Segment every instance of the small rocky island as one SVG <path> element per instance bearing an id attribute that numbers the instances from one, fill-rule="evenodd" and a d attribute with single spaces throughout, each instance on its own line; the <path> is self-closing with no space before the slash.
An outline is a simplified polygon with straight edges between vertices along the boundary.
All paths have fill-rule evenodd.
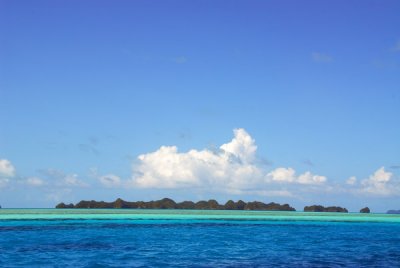
<path id="1" fill-rule="evenodd" d="M 294 208 L 287 204 L 280 204 L 272 202 L 267 204 L 257 201 L 249 202 L 245 202 L 241 200 L 235 202 L 231 200 L 228 201 L 224 204 L 220 204 L 215 200 L 212 199 L 207 201 L 202 200 L 197 202 L 185 201 L 178 203 L 168 197 L 160 200 L 144 202 L 144 201 L 129 202 L 119 198 L 113 202 L 95 201 L 94 200 L 88 201 L 83 200 L 74 205 L 75 204 L 70 204 L 60 203 L 55 207 L 60 209 L 71 208 L 115 208 L 119 209 L 123 208 L 132 209 L 186 209 L 209 210 L 252 210 L 275 211 L 295 211 Z"/>
<path id="2" fill-rule="evenodd" d="M 360 210 L 360 213 L 370 213 L 370 209 L 367 207 L 363 208 Z"/>
<path id="3" fill-rule="evenodd" d="M 400 210 L 389 210 L 388 209 L 387 214 L 400 214 Z"/>
<path id="4" fill-rule="evenodd" d="M 349 211 L 345 208 L 334 206 L 325 207 L 320 205 L 313 205 L 311 206 L 305 206 L 304 208 L 304 212 L 339 212 L 346 213 Z"/>

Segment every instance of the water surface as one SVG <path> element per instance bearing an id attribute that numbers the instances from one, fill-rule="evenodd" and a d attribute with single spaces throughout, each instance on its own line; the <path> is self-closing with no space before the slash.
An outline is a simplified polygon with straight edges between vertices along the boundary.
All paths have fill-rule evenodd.
<path id="1" fill-rule="evenodd" d="M 236 267 L 294 266 L 299 267 L 352 267 L 356 266 L 385 267 L 400 267 L 400 215 L 345 213 L 264 212 L 258 211 L 153 210 L 113 209 L 0 209 L 0 267 L 36 266 L 47 267 Z"/>

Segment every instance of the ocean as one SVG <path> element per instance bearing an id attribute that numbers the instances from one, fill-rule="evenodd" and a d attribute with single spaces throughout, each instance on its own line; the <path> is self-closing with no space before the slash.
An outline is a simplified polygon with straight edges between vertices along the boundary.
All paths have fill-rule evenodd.
<path id="1" fill-rule="evenodd" d="M 400 215 L 345 213 L 266 212 L 262 211 L 155 210 L 111 209 L 0 209 L 0 267 L 400 267 Z"/>

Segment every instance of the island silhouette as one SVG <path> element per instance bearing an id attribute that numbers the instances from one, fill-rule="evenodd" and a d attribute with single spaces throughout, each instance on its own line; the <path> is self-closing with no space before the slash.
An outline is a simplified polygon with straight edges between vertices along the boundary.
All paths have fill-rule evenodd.
<path id="1" fill-rule="evenodd" d="M 265 203 L 258 201 L 245 202 L 241 200 L 236 201 L 229 200 L 224 204 L 219 204 L 217 200 L 211 199 L 207 201 L 201 200 L 196 202 L 190 201 L 176 202 L 169 198 L 164 198 L 160 200 L 148 201 L 126 201 L 120 198 L 119 198 L 112 202 L 89 200 L 91 201 L 83 200 L 75 204 L 69 203 L 71 204 L 60 203 L 56 205 L 56 208 L 61 209 L 70 209 L 74 208 L 79 209 L 90 209 L 94 208 L 105 209 L 113 209 L 111 208 L 120 209 L 178 209 L 211 210 L 249 210 L 272 211 L 295 211 L 297 210 L 288 204 L 281 204 L 273 202 Z M 342 207 L 334 206 L 325 207 L 320 205 L 304 206 L 304 212 L 339 212 L 348 213 L 347 209 Z M 369 213 L 365 209 L 363 212 Z"/>

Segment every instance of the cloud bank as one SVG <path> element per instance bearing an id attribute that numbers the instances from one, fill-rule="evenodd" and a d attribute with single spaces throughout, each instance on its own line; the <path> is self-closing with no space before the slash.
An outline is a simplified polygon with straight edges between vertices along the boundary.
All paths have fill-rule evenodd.
<path id="1" fill-rule="evenodd" d="M 128 179 L 124 179 L 117 175 L 110 173 L 103 175 L 99 175 L 96 169 L 91 170 L 89 177 L 96 180 L 90 182 L 73 173 L 65 173 L 61 170 L 53 169 L 39 170 L 40 176 L 22 177 L 16 175 L 16 170 L 13 164 L 7 159 L 0 159 L 0 188 L 11 184 L 42 188 L 46 191 L 55 192 L 68 193 L 77 188 L 84 188 L 94 186 L 92 183 L 96 181 L 105 188 L 167 189 L 181 189 L 193 191 L 200 193 L 220 193 L 240 195 L 274 196 L 303 198 L 310 194 L 325 194 L 344 193 L 365 196 L 387 197 L 400 195 L 400 182 L 399 177 L 381 167 L 365 178 L 350 177 L 342 182 L 330 182 L 326 176 L 314 174 L 310 170 L 299 174 L 293 167 L 277 167 L 273 169 L 262 164 L 262 159 L 257 158 L 257 146 L 255 141 L 243 128 L 233 130 L 234 137 L 228 142 L 221 145 L 216 149 L 192 149 L 186 152 L 180 152 L 176 146 L 162 146 L 156 151 L 142 154 L 138 156 L 132 167 L 132 176 Z"/>
<path id="2" fill-rule="evenodd" d="M 157 151 L 145 154 L 139 155 L 137 161 L 133 167 L 132 185 L 136 187 L 145 188 L 191 188 L 195 187 L 232 193 L 257 193 L 281 195 L 287 196 L 291 194 L 286 190 L 276 190 L 269 187 L 272 184 L 289 184 L 320 185 L 324 184 L 327 180 L 326 176 L 315 175 L 308 171 L 303 174 L 296 176 L 294 168 L 278 168 L 268 173 L 258 163 L 256 154 L 257 148 L 255 141 L 243 128 L 238 129 L 234 129 L 234 138 L 229 142 L 221 145 L 217 151 L 212 151 L 208 149 L 198 150 L 193 149 L 187 152 L 179 152 L 177 146 L 161 146 Z"/>
<path id="3" fill-rule="evenodd" d="M 346 186 L 346 190 L 351 193 L 358 195 L 364 195 L 380 197 L 396 196 L 400 195 L 400 180 L 394 176 L 394 174 L 385 170 L 385 167 L 381 167 L 372 174 L 367 178 L 359 180 L 356 176 L 352 176 L 345 181 Z"/>

